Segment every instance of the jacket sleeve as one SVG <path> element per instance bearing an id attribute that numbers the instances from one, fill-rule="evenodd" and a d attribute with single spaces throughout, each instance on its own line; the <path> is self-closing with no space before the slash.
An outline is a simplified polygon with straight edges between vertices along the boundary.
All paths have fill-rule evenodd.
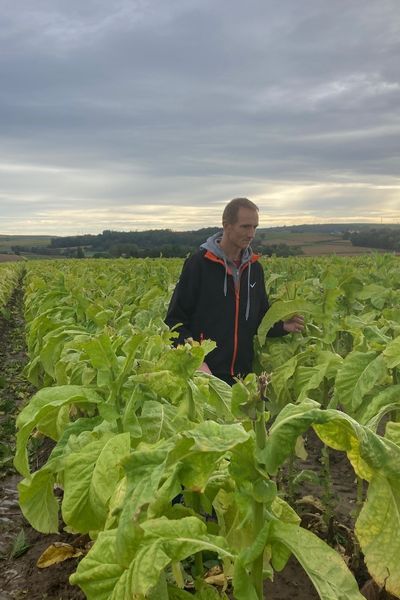
<path id="1" fill-rule="evenodd" d="M 265 286 L 264 274 L 261 266 L 261 272 L 262 284 L 261 288 L 262 292 L 261 311 L 260 310 L 259 325 L 267 312 L 270 307 L 270 305 Z M 287 335 L 287 333 L 283 328 L 283 321 L 277 321 L 267 333 L 267 337 L 281 337 Z"/>
<path id="2" fill-rule="evenodd" d="M 181 274 L 170 301 L 165 320 L 165 322 L 170 328 L 174 327 L 179 334 L 178 338 L 174 340 L 174 344 L 183 344 L 186 338 L 192 337 L 191 325 L 193 315 L 195 310 L 200 287 L 200 272 L 199 257 L 193 256 L 185 261 Z"/>

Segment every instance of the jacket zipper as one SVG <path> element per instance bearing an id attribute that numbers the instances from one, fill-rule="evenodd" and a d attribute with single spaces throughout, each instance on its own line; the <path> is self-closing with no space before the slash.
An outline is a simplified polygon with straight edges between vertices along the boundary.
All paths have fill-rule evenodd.
<path id="1" fill-rule="evenodd" d="M 234 335 L 234 346 L 232 360 L 231 364 L 230 373 L 233 378 L 234 375 L 234 366 L 236 361 L 238 348 L 238 332 L 239 316 L 240 294 L 240 287 L 239 290 L 235 290 L 235 312 Z"/>
<path id="2" fill-rule="evenodd" d="M 238 333 L 239 317 L 240 295 L 240 281 L 242 272 L 249 266 L 246 264 L 240 273 L 238 289 L 235 288 L 235 311 L 234 334 L 234 345 L 232 358 L 230 370 L 230 374 L 233 378 L 234 374 L 234 366 L 236 361 L 238 350 Z M 224 267 L 225 265 L 222 259 L 214 255 L 210 250 L 205 253 L 205 257 L 214 262 L 221 263 Z M 251 262 L 256 262 L 260 255 L 253 255 L 251 258 Z M 228 268 L 228 274 L 232 275 L 231 271 Z"/>

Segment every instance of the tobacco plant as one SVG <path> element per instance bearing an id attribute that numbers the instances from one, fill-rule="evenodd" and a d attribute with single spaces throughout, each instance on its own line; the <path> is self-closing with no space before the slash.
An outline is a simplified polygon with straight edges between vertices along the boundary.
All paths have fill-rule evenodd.
<path id="1" fill-rule="evenodd" d="M 359 286 L 343 279 L 339 293 L 328 270 L 323 278 L 325 293 L 321 309 L 304 291 L 317 287 L 306 280 L 296 286 L 297 299 L 277 301 L 266 319 L 278 318 L 299 311 L 312 316 L 307 337 L 265 345 L 266 320 L 260 330 L 259 361 L 273 367 L 269 384 L 252 374 L 231 388 L 214 377 L 196 372 L 213 343 L 171 348 L 171 335 L 160 318 L 173 286 L 165 261 L 158 272 L 157 262 L 145 262 L 144 277 L 127 272 L 126 263 L 115 262 L 109 275 L 91 269 L 89 260 L 83 272 L 71 263 L 48 274 L 33 270 L 28 280 L 27 299 L 28 336 L 31 360 L 27 373 L 41 388 L 19 415 L 15 465 L 25 477 L 19 486 L 22 511 L 34 527 L 43 532 L 59 531 L 59 510 L 68 532 L 87 533 L 95 543 L 70 580 L 95 600 L 129 598 L 180 599 L 225 597 L 203 581 L 207 556 L 220 563 L 224 586 L 231 585 L 237 600 L 262 600 L 264 581 L 283 568 L 292 553 L 297 557 L 323 600 L 362 599 L 356 583 L 339 554 L 299 524 L 299 517 L 279 495 L 274 480 L 295 449 L 298 438 L 312 427 L 327 446 L 346 452 L 357 476 L 368 482 L 368 495 L 356 523 L 356 534 L 372 577 L 393 594 L 400 596 L 399 561 L 400 448 L 397 423 L 389 423 L 385 438 L 374 431 L 381 414 L 397 407 L 398 397 L 393 389 L 399 331 L 394 312 L 386 313 L 385 333 L 393 341 L 372 351 L 380 372 L 368 378 L 354 357 L 367 337 L 344 328 L 339 303 L 349 312 L 360 291 Z M 35 473 L 30 470 L 27 449 L 31 434 L 40 432 L 57 442 L 46 464 Z M 345 394 L 348 371 L 359 373 L 351 382 L 356 394 Z M 368 339 L 382 341 L 372 324 Z M 61 501 L 54 493 L 55 486 L 63 490 Z M 189 594 L 184 588 L 193 582 L 196 590 Z M 348 415 L 333 406 L 349 406 Z"/>

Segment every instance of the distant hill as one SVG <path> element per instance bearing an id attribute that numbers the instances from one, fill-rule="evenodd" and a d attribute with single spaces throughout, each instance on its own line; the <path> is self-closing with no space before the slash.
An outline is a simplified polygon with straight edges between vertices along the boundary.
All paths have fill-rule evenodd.
<path id="1" fill-rule="evenodd" d="M 282 231 L 290 231 L 294 233 L 342 233 L 346 231 L 360 231 L 372 229 L 383 229 L 387 228 L 400 229 L 400 223 L 359 223 L 354 222 L 350 223 L 336 223 L 314 224 L 291 225 L 285 226 L 266 228 L 267 231 L 281 232 Z"/>
<path id="2" fill-rule="evenodd" d="M 179 232 L 168 229 L 140 231 L 118 231 L 106 230 L 101 233 L 62 237 L 38 236 L 0 236 L 0 252 L 15 253 L 26 256 L 61 257 L 117 257 L 121 256 L 132 257 L 184 257 L 196 250 L 207 238 L 221 229 L 220 227 L 210 227 L 196 230 Z M 400 224 L 333 223 L 331 224 L 311 224 L 261 228 L 257 232 L 256 239 L 252 245 L 254 249 L 262 254 L 284 256 L 296 254 L 314 255 L 329 254 L 339 254 L 348 255 L 368 252 L 376 249 L 398 251 L 400 238 Z"/>
<path id="3" fill-rule="evenodd" d="M 46 246 L 50 244 L 52 239 L 56 236 L 42 235 L 0 235 L 0 252 L 5 251 L 11 251 L 12 246 L 18 245 L 26 247 L 41 246 Z"/>

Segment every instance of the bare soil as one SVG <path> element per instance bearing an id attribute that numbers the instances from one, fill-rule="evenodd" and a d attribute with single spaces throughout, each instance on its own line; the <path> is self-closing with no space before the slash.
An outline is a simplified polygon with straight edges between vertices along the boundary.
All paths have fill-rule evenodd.
<path id="1" fill-rule="evenodd" d="M 8 321 L 0 320 L 0 439 L 2 451 L 0 455 L 0 600 L 44 600 L 83 600 L 86 596 L 77 588 L 69 585 L 68 580 L 70 574 L 76 570 L 78 559 L 70 559 L 60 564 L 43 569 L 37 567 L 37 560 L 46 548 L 55 541 L 69 543 L 78 548 L 83 546 L 85 540 L 63 533 L 56 535 L 43 535 L 32 529 L 21 513 L 18 504 L 17 485 L 21 477 L 12 468 L 12 454 L 14 449 L 15 417 L 21 406 L 27 401 L 34 390 L 24 378 L 22 370 L 27 360 L 24 338 L 24 324 L 22 316 L 22 293 L 20 288 L 14 295 L 8 308 L 11 316 Z M 355 485 L 353 471 L 344 454 L 331 452 L 331 471 L 333 495 L 331 499 L 333 517 L 326 523 L 319 503 L 326 493 L 323 486 L 304 482 L 297 488 L 290 490 L 287 477 L 280 482 L 283 489 L 289 492 L 298 512 L 302 515 L 303 525 L 329 541 L 344 557 L 350 567 L 355 543 L 352 534 L 353 520 L 352 513 L 355 503 Z M 265 595 L 268 600 L 317 600 L 318 596 L 310 581 L 296 560 L 292 558 L 282 572 L 275 575 L 274 581 L 265 583 Z M 315 434 L 310 433 L 306 441 L 306 447 L 309 453 L 306 461 L 297 461 L 296 470 L 307 468 L 319 474 L 322 468 L 320 460 L 322 446 Z M 355 571 L 360 587 L 367 583 L 366 599 L 384 598 L 368 579 L 368 575 L 362 563 Z M 50 448 L 44 445 L 35 447 L 33 459 L 39 463 L 45 460 Z"/>

